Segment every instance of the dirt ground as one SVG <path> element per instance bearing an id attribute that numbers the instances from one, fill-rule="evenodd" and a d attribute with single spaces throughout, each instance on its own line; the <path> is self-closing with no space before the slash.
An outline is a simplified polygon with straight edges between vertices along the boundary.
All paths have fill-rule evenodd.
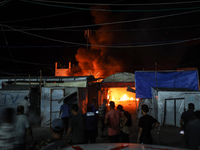
<path id="1" fill-rule="evenodd" d="M 160 130 L 158 129 L 153 129 L 152 131 L 152 135 L 154 142 L 155 145 L 169 146 L 173 147 L 182 148 L 186 148 L 186 147 L 183 135 L 179 134 L 180 130 L 180 128 L 173 126 L 161 126 Z M 50 131 L 48 127 L 46 127 L 32 126 L 32 128 L 34 140 L 39 140 L 51 137 Z M 132 116 L 133 120 L 133 123 L 131 129 L 130 138 L 130 142 L 132 143 L 136 143 L 138 131 L 138 123 L 139 119 L 134 116 Z M 107 130 L 108 129 L 105 129 L 103 135 L 100 130 L 100 124 L 99 126 L 99 131 L 96 143 L 108 143 Z M 29 137 L 27 137 L 27 148 L 31 143 Z"/>

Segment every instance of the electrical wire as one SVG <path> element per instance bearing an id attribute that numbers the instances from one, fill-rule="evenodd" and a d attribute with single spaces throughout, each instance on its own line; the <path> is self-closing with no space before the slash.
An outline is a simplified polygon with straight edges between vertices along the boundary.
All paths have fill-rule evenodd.
<path id="1" fill-rule="evenodd" d="M 1 2 L 0 1 L 0 6 L 2 6 L 8 3 L 10 0 L 5 0 Z"/>
<path id="2" fill-rule="evenodd" d="M 194 13 L 200 12 L 200 10 L 193 10 L 195 11 L 190 11 L 179 13 L 165 15 L 152 17 L 138 19 L 130 20 L 119 21 L 109 22 L 101 23 L 97 24 L 81 25 L 73 26 L 57 27 L 56 28 L 56 29 L 60 28 L 58 29 L 69 28 L 67 29 L 72 28 L 79 28 L 92 27 L 97 26 L 110 25 L 117 24 L 130 23 L 142 21 L 146 21 L 151 20 L 164 18 L 177 16 L 182 15 L 184 15 Z M 54 28 L 49 28 L 52 29 Z"/>
<path id="3" fill-rule="evenodd" d="M 196 25 L 179 26 L 170 27 L 154 28 L 145 28 L 129 29 L 111 29 L 107 30 L 103 29 L 90 29 L 90 31 L 101 32 L 127 32 L 148 31 L 158 30 L 175 29 L 181 29 L 188 28 L 199 27 L 200 25 L 200 24 L 198 24 Z M 9 26 L 15 28 L 20 28 L 21 31 L 53 31 L 51 30 L 56 31 L 60 31 L 64 32 L 62 31 L 71 32 L 83 32 L 86 30 L 84 29 L 66 29 L 63 27 L 56 27 L 38 28 L 30 27 L 14 26 Z M 14 31 L 11 29 L 4 29 L 4 31 Z M 59 29 L 62 28 L 62 30 Z"/>
<path id="4" fill-rule="evenodd" d="M 81 11 L 82 10 L 74 10 L 76 11 L 72 11 L 70 12 L 57 14 L 44 16 L 37 17 L 24 19 L 15 20 L 5 21 L 0 22 L 1 23 L 11 23 L 20 22 L 29 21 L 41 19 L 53 17 L 64 15 L 66 15 L 74 13 Z"/>
<path id="5" fill-rule="evenodd" d="M 8 42 L 5 35 L 3 28 L 4 27 L 0 24 L 2 31 L 3 35 L 7 48 L 9 52 L 16 67 L 20 73 L 21 73 L 21 72 L 16 62 L 15 61 L 14 57 L 11 52 L 9 47 Z"/>
<path id="6" fill-rule="evenodd" d="M 92 11 L 90 10 L 95 11 L 101 11 L 116 12 L 153 12 L 168 11 L 183 10 L 199 9 L 200 7 L 196 7 L 184 8 L 180 7 L 182 8 L 175 8 L 163 9 L 159 9 L 143 10 L 139 10 L 135 9 L 129 10 L 127 9 L 123 10 L 119 10 L 103 9 L 99 9 L 95 8 L 97 9 L 89 8 L 74 7 L 70 6 L 56 5 L 47 4 L 36 2 L 25 0 L 20 0 L 25 2 L 32 3 L 42 5 L 56 7 L 65 8 L 72 9 L 85 10 L 89 11 L 87 10 Z"/>
<path id="7" fill-rule="evenodd" d="M 126 48 L 143 47 L 148 47 L 169 45 L 185 43 L 187 42 L 200 40 L 199 36 L 198 38 L 187 39 L 185 40 L 168 41 L 160 42 L 148 42 L 148 45 L 147 43 L 143 43 L 142 45 L 132 45 L 134 44 L 138 44 L 136 43 L 123 43 L 120 45 L 116 45 L 118 46 L 111 44 L 113 45 L 94 45 L 74 42 L 60 40 L 47 37 L 45 37 L 43 36 L 30 33 L 16 29 L 13 28 L 6 25 L 2 25 L 1 23 L 1 25 L 14 30 L 25 34 L 40 38 L 56 42 L 65 43 L 75 45 L 86 46 L 99 47 L 116 48 Z M 125 45 L 127 44 L 133 44 L 131 45 Z M 140 44 L 142 43 L 138 43 Z"/>
<path id="8" fill-rule="evenodd" d="M 34 65 L 38 65 L 49 66 L 53 66 L 49 64 L 38 63 L 30 62 L 23 61 L 15 60 L 15 62 L 20 63 L 29 64 Z M 5 61 L 12 61 L 14 60 L 6 59 L 0 59 L 0 60 Z"/>
<path id="9" fill-rule="evenodd" d="M 130 3 L 128 4 L 122 4 L 124 3 L 118 4 L 113 4 L 97 3 L 90 3 L 84 2 L 86 3 L 72 2 L 63 2 L 55 1 L 39 0 L 32 0 L 35 1 L 45 2 L 54 3 L 64 4 L 77 5 L 90 5 L 88 6 L 94 5 L 98 5 L 102 6 L 100 5 L 107 6 L 109 5 L 114 6 L 139 6 L 143 5 L 142 6 L 152 5 L 156 6 L 154 5 L 168 5 L 183 4 L 188 4 L 195 3 L 199 3 L 200 1 L 191 1 L 175 2 L 171 2 L 165 3 L 167 2 L 159 3 L 151 3 L 135 4 Z"/>

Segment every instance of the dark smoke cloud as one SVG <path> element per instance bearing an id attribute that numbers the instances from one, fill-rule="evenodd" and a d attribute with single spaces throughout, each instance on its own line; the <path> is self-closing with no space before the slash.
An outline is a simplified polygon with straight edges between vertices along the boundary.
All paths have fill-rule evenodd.
<path id="1" fill-rule="evenodd" d="M 168 46 L 165 45 L 161 46 L 144 47 L 136 48 L 138 47 L 128 48 L 111 48 L 92 46 L 88 48 L 79 48 L 76 55 L 76 59 L 83 73 L 89 73 L 88 74 L 92 72 L 94 75 L 98 75 L 100 77 L 105 77 L 112 74 L 123 71 L 132 72 L 138 70 L 155 70 L 155 63 L 158 63 L 157 69 L 175 69 L 179 64 L 182 59 L 182 56 L 186 53 L 185 45 L 170 45 Z M 150 22 L 141 22 L 121 24 L 117 24 L 100 26 L 97 31 L 90 31 L 89 44 L 94 45 L 104 45 L 108 44 L 119 45 L 123 43 L 130 44 L 138 43 L 142 44 L 146 43 L 153 44 L 153 42 L 170 40 L 174 35 L 162 30 L 162 31 L 150 30 L 126 31 L 108 31 L 111 30 L 120 30 L 152 28 L 154 26 L 163 26 L 162 22 L 148 21 Z M 132 12 L 131 14 L 125 13 L 102 12 L 100 11 L 91 11 L 92 18 L 95 24 L 99 24 L 109 22 L 128 20 L 132 20 L 139 17 L 146 17 L 146 15 L 142 15 L 138 16 L 136 13 Z M 97 6 L 96 9 L 100 9 L 103 7 Z M 102 9 L 109 9 L 109 7 L 105 7 Z"/>

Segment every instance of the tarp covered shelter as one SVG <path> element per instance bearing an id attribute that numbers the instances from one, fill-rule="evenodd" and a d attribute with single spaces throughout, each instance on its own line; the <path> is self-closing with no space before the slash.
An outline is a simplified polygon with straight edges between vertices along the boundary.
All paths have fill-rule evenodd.
<path id="1" fill-rule="evenodd" d="M 195 69 L 194 71 L 160 71 L 156 72 L 150 71 L 136 71 L 135 74 L 135 78 L 136 96 L 138 98 L 152 98 L 151 88 L 153 87 L 164 88 L 188 88 L 193 90 L 197 90 L 199 89 L 198 82 L 198 73 Z"/>
<path id="2" fill-rule="evenodd" d="M 152 108 L 151 115 L 157 119 L 161 124 L 162 125 L 174 125 L 180 127 L 179 121 L 180 121 L 181 114 L 186 110 L 188 109 L 188 105 L 189 103 L 193 103 L 195 106 L 195 110 L 199 110 L 200 108 L 200 91 L 195 91 L 190 89 L 184 88 L 152 88 Z"/>

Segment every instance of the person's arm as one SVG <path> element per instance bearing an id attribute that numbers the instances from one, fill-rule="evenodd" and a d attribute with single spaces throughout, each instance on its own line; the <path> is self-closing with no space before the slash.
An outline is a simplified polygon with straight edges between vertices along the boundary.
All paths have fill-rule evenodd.
<path id="1" fill-rule="evenodd" d="M 137 143 L 140 143 L 140 139 L 142 132 L 142 128 L 139 128 L 138 136 L 137 139 Z"/>
<path id="2" fill-rule="evenodd" d="M 61 109 L 59 113 L 59 118 L 60 118 L 62 111 Z"/>
<path id="3" fill-rule="evenodd" d="M 180 126 L 183 130 L 184 122 L 183 124 L 183 119 L 180 119 Z"/>
<path id="4" fill-rule="evenodd" d="M 124 120 L 121 128 L 123 128 L 125 125 L 128 119 L 127 120 L 127 116 L 126 118 L 124 115 L 121 116 L 123 119 Z"/>
<path id="5" fill-rule="evenodd" d="M 160 124 L 158 121 L 156 122 L 153 124 L 152 123 L 152 128 L 157 128 Z"/>
<path id="6" fill-rule="evenodd" d="M 60 118 L 62 111 L 62 106 L 60 107 L 59 118 Z"/>
<path id="7" fill-rule="evenodd" d="M 108 118 L 105 117 L 105 122 L 104 122 L 107 126 L 108 122 Z"/>

